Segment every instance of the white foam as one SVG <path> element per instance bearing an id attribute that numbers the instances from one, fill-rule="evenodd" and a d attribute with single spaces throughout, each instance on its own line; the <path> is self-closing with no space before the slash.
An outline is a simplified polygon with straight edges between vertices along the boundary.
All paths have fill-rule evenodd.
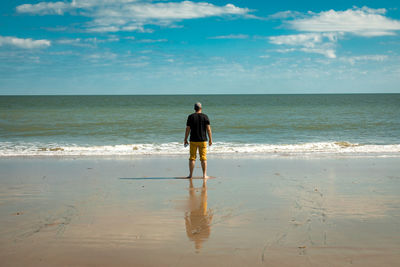
<path id="1" fill-rule="evenodd" d="M 182 143 L 175 142 L 159 144 L 130 144 L 116 145 L 94 146 L 62 145 L 53 143 L 49 144 L 33 143 L 22 143 L 0 142 L 0 156 L 83 156 L 92 156 L 155 155 L 184 154 L 188 154 L 188 148 L 184 148 Z M 400 144 L 384 145 L 366 145 L 354 144 L 346 142 L 325 142 L 292 144 L 248 144 L 221 142 L 215 142 L 209 149 L 209 154 L 266 154 L 285 155 L 308 154 L 378 154 L 382 156 L 387 154 L 400 156 Z"/>

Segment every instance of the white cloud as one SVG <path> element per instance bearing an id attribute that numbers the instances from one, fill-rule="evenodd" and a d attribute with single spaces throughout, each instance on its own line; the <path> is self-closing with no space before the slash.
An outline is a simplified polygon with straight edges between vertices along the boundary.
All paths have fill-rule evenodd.
<path id="1" fill-rule="evenodd" d="M 42 15 L 51 15 L 53 14 L 62 15 L 71 8 L 71 4 L 70 3 L 60 2 L 41 2 L 37 4 L 24 4 L 16 7 L 17 12 L 22 13 L 28 13 Z"/>
<path id="2" fill-rule="evenodd" d="M 284 11 L 278 12 L 274 14 L 268 16 L 269 19 L 283 19 L 292 18 L 296 17 L 301 16 L 301 13 L 296 11 L 292 11 L 288 10 L 289 11 Z"/>
<path id="3" fill-rule="evenodd" d="M 207 17 L 212 16 L 219 16 L 231 14 L 237 14 L 235 15 L 245 14 L 249 12 L 249 10 L 245 8 L 240 8 L 230 4 L 223 6 L 216 6 L 212 4 L 203 2 L 198 2 L 185 1 L 181 2 L 157 3 L 141 4 L 137 4 L 126 6 L 127 10 L 125 10 L 136 18 L 145 20 L 152 19 L 160 19 L 175 20 L 199 18 Z"/>
<path id="4" fill-rule="evenodd" d="M 76 38 L 74 39 L 61 39 L 56 42 L 59 44 L 74 45 L 79 44 L 81 43 L 81 39 L 80 38 Z"/>
<path id="5" fill-rule="evenodd" d="M 375 9 L 365 7 L 361 8 L 354 8 L 343 11 L 339 11 L 331 10 L 318 13 L 308 12 L 308 15 L 302 15 L 302 18 L 293 19 L 286 22 L 291 28 L 304 33 L 299 34 L 276 36 L 269 37 L 269 42 L 277 45 L 286 46 L 290 46 L 293 48 L 279 49 L 279 51 L 300 51 L 308 53 L 314 53 L 321 54 L 328 58 L 336 58 L 336 47 L 338 38 L 349 34 L 366 37 L 393 35 L 400 29 L 400 21 L 385 17 L 386 9 Z M 278 18 L 285 19 L 299 15 L 294 12 L 286 11 L 272 15 Z M 358 61 L 353 59 L 352 62 Z"/>
<path id="6" fill-rule="evenodd" d="M 287 48 L 285 49 L 279 49 L 273 50 L 280 53 L 287 53 L 296 51 L 296 49 L 294 48 Z"/>
<path id="7" fill-rule="evenodd" d="M 335 34 L 329 33 L 322 33 L 324 34 L 316 33 L 307 33 L 305 34 L 285 35 L 269 37 L 270 42 L 274 44 L 283 45 L 291 45 L 295 46 L 299 45 L 307 47 L 315 47 L 316 44 L 321 43 L 322 43 L 324 38 L 327 38 L 328 40 L 333 42 L 337 40 L 337 36 Z"/>
<path id="8" fill-rule="evenodd" d="M 237 7 L 232 4 L 227 4 L 224 6 L 217 6 L 210 3 L 186 1 L 180 2 L 163 2 L 153 3 L 130 0 L 74 0 L 71 2 L 41 2 L 37 4 L 25 4 L 17 7 L 17 11 L 20 13 L 37 14 L 41 15 L 52 14 L 62 15 L 67 12 L 93 18 L 91 22 L 87 24 L 88 31 L 95 32 L 139 31 L 145 31 L 142 26 L 147 24 L 162 25 L 168 26 L 173 24 L 173 22 L 188 19 L 204 18 L 206 17 L 232 15 L 247 15 L 250 11 L 249 9 Z"/>
<path id="9" fill-rule="evenodd" d="M 296 19 L 292 21 L 288 22 L 291 28 L 301 31 L 312 32 L 334 32 L 349 33 L 361 36 L 371 37 L 376 36 L 395 35 L 395 31 L 400 30 L 400 21 L 385 17 L 386 9 L 374 9 L 366 7 L 361 8 L 356 8 L 340 11 L 331 10 L 314 14 L 308 18 Z"/>
<path id="10" fill-rule="evenodd" d="M 231 35 L 226 35 L 211 37 L 208 39 L 246 39 L 250 36 L 243 34 L 229 34 Z"/>
<path id="11" fill-rule="evenodd" d="M 338 35 L 334 33 L 307 33 L 303 34 L 286 35 L 278 36 L 273 36 L 269 37 L 269 42 L 275 44 L 280 45 L 293 46 L 297 48 L 281 49 L 277 52 L 284 52 L 301 51 L 309 53 L 314 53 L 321 54 L 329 58 L 336 58 L 335 49 L 336 44 Z"/>
<path id="12" fill-rule="evenodd" d="M 363 55 L 361 56 L 342 57 L 341 56 L 340 60 L 350 63 L 351 65 L 355 65 L 357 61 L 373 61 L 382 62 L 387 60 L 389 56 L 385 55 Z"/>
<path id="13" fill-rule="evenodd" d="M 98 27 L 94 27 L 87 29 L 87 31 L 92 32 L 100 32 L 98 33 L 107 32 L 117 32 L 122 30 L 119 27 L 115 26 L 100 26 Z"/>
<path id="14" fill-rule="evenodd" d="M 168 40 L 166 39 L 140 39 L 142 40 L 137 40 L 138 43 L 155 43 L 168 42 Z"/>
<path id="15" fill-rule="evenodd" d="M 65 2 L 61 1 L 55 2 L 40 2 L 36 4 L 26 4 L 20 5 L 16 7 L 17 12 L 22 13 L 27 13 L 41 15 L 62 15 L 67 12 L 71 11 L 75 9 L 85 9 L 94 7 L 99 6 L 122 4 L 136 2 L 136 0 L 73 0 L 70 2 Z"/>
<path id="16" fill-rule="evenodd" d="M 86 8 L 101 5 L 121 4 L 136 2 L 138 1 L 136 0 L 72 0 L 71 5 L 72 6 L 76 8 Z"/>
<path id="17" fill-rule="evenodd" d="M 0 36 L 0 46 L 6 45 L 13 46 L 20 48 L 29 49 L 42 48 L 49 47 L 52 43 L 48 40 L 34 40 L 30 38 L 25 39 L 21 38 L 4 36 Z"/>
<path id="18" fill-rule="evenodd" d="M 320 47 L 322 48 L 302 48 L 299 50 L 308 53 L 315 53 L 323 55 L 328 58 L 336 58 L 336 54 L 334 49 L 326 48 Z"/>
<path id="19" fill-rule="evenodd" d="M 85 38 L 65 39 L 60 39 L 56 41 L 58 44 L 67 45 L 77 46 L 84 47 L 93 47 L 97 45 L 98 44 L 103 43 L 118 42 L 120 39 L 118 37 L 113 36 L 103 39 L 95 38 L 97 37 L 91 38 Z"/>
<path id="20" fill-rule="evenodd" d="M 104 52 L 106 53 L 100 53 L 90 54 L 85 56 L 86 58 L 87 59 L 92 62 L 100 62 L 104 60 L 108 61 L 113 60 L 117 58 L 117 54 L 108 52 Z"/>
<path id="21" fill-rule="evenodd" d="M 138 25 L 126 25 L 128 26 L 124 26 L 120 29 L 123 31 L 136 31 L 143 32 L 145 31 L 143 27 L 144 26 Z"/>

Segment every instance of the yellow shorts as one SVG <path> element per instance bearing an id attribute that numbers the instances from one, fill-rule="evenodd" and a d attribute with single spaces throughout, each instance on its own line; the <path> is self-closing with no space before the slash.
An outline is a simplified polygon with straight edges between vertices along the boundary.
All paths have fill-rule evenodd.
<path id="1" fill-rule="evenodd" d="M 207 151 L 207 142 L 190 142 L 190 156 L 189 160 L 196 160 L 197 149 L 199 150 L 200 158 L 201 161 L 206 161 L 207 159 L 206 155 Z"/>

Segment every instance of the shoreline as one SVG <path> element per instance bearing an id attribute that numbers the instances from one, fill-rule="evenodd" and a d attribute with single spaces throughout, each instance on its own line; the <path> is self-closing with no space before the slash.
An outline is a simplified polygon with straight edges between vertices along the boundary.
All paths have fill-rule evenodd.
<path id="1" fill-rule="evenodd" d="M 231 157 L 225 158 L 210 156 L 208 162 L 208 173 L 217 178 L 207 180 L 205 187 L 201 179 L 175 179 L 187 175 L 187 155 L 171 156 L 151 156 L 139 158 L 125 157 L 121 158 L 87 157 L 66 158 L 59 157 L 0 158 L 0 261 L 8 266 L 85 266 L 89 265 L 104 266 L 189 266 L 219 266 L 223 265 L 236 266 L 341 266 L 350 264 L 354 266 L 394 266 L 400 263 L 400 236 L 398 230 L 400 219 L 400 200 L 398 194 L 400 186 L 400 158 L 261 158 Z M 201 171 L 198 159 L 194 175 L 198 176 Z"/>
<path id="2" fill-rule="evenodd" d="M 224 156 L 239 155 L 245 157 L 256 155 L 263 157 L 280 157 L 291 156 L 298 157 L 309 156 L 313 157 L 326 156 L 343 156 L 356 157 L 373 156 L 371 157 L 381 156 L 400 157 L 400 144 L 367 144 L 351 143 L 347 141 L 331 141 L 327 142 L 311 142 L 287 144 L 249 143 L 221 142 L 215 142 L 212 146 L 207 148 L 209 155 L 217 157 L 220 155 Z M 185 155 L 189 153 L 187 148 L 183 147 L 182 143 L 177 142 L 157 143 L 120 144 L 96 145 L 59 144 L 25 143 L 0 142 L 0 158 L 5 157 L 33 157 L 38 156 L 71 157 L 84 156 L 130 156 L 134 157 L 147 156 L 168 156 Z"/>
<path id="3" fill-rule="evenodd" d="M 398 152 L 383 153 L 379 152 L 367 152 L 363 153 L 355 152 L 298 152 L 294 153 L 289 152 L 287 153 L 279 152 L 273 153 L 255 152 L 243 153 L 239 152 L 217 153 L 208 152 L 206 156 L 210 159 L 227 159 L 231 158 L 240 159 L 297 159 L 338 159 L 345 158 L 349 159 L 366 158 L 400 158 L 400 151 Z M 183 153 L 173 153 L 165 154 L 161 153 L 157 154 L 150 153 L 136 154 L 119 154 L 121 155 L 113 154 L 109 155 L 105 154 L 93 154 L 83 155 L 75 154 L 77 155 L 59 154 L 23 155 L 1 155 L 0 160 L 15 159 L 92 159 L 127 160 L 157 158 L 187 158 L 189 155 L 187 151 Z"/>

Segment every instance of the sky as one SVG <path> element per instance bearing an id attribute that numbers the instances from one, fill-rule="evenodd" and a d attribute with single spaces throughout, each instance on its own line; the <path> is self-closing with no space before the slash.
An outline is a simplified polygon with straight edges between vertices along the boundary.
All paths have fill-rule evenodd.
<path id="1" fill-rule="evenodd" d="M 288 94 L 311 93 L 400 93 L 400 1 L 389 0 L 371 1 L 367 0 L 301 1 L 211 0 L 207 1 L 85 0 L 44 1 L 36 0 L 1 0 L 0 5 L 0 95 L 20 95 L 163 94 Z"/>

